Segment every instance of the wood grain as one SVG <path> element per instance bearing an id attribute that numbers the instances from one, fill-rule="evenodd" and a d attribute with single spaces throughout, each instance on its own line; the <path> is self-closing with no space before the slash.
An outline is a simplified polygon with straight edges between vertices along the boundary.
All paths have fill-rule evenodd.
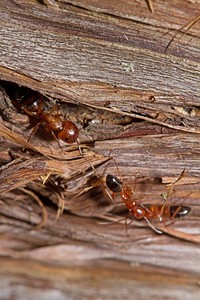
<path id="1" fill-rule="evenodd" d="M 93 1 L 83 0 L 71 1 L 1 0 L 0 5 L 0 77 L 1 81 L 0 100 L 1 128 L 0 157 L 0 204 L 1 208 L 0 219 L 0 299 L 131 299 L 199 299 L 200 213 L 199 199 L 200 195 L 199 132 L 200 66 L 199 62 L 200 46 L 199 35 L 200 21 L 188 30 L 184 25 L 188 24 L 200 14 L 200 1 L 178 0 L 171 1 L 151 0 L 155 13 L 150 12 L 145 0 L 129 1 Z M 143 203 L 163 203 L 160 195 L 166 193 L 166 184 L 175 181 L 184 169 L 187 173 L 175 186 L 169 201 L 173 204 L 187 205 L 191 207 L 191 214 L 166 227 L 163 234 L 158 235 L 144 222 L 133 221 L 125 232 L 124 219 L 127 213 L 119 194 L 112 202 L 105 190 L 105 177 L 107 173 L 119 176 L 119 172 L 125 184 L 129 184 L 134 191 L 134 199 Z M 59 150 L 57 143 L 46 135 L 42 128 L 27 142 L 30 132 L 29 118 L 21 111 L 17 110 L 9 94 L 21 85 L 46 95 L 50 107 L 58 100 L 62 113 L 80 127 L 81 148 L 86 159 L 80 155 L 77 145 L 62 145 L 64 151 Z M 44 226 L 36 231 L 44 218 L 43 207 L 38 205 L 37 196 L 45 207 L 48 217 Z M 28 162 L 42 161 L 35 174 L 35 165 Z M 9 180 L 13 178 L 19 189 L 14 189 Z M 23 182 L 23 169 L 27 176 Z"/>

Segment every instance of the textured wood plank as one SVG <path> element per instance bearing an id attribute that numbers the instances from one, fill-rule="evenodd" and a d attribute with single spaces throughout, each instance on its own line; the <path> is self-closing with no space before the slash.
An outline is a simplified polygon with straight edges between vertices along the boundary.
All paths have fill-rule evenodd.
<path id="1" fill-rule="evenodd" d="M 63 266 L 52 264 L 41 264 L 28 260 L 24 260 L 20 261 L 8 259 L 1 259 L 1 269 L 0 273 L 1 281 L 1 285 L 4 289 L 2 296 L 7 299 L 11 299 L 14 293 L 16 299 L 27 299 L 25 295 L 29 294 L 29 299 L 34 299 L 38 297 L 41 299 L 67 299 L 86 299 L 98 297 L 100 299 L 119 299 L 123 298 L 128 299 L 131 293 L 139 299 L 155 299 L 155 291 L 156 289 L 163 298 L 178 299 L 181 294 L 182 299 L 198 299 L 199 294 L 198 289 L 198 277 L 194 274 L 188 274 L 189 276 L 184 275 L 182 279 L 175 271 L 169 271 L 157 273 L 155 268 L 150 267 L 136 266 L 121 262 L 116 263 L 115 269 L 105 260 L 93 263 L 88 265 L 87 269 L 81 267 L 72 267 L 66 264 Z M 17 272 L 19 274 L 18 278 L 18 285 L 15 281 Z M 4 272 L 9 274 L 5 280 L 3 276 Z M 186 285 L 187 289 L 183 294 L 181 291 Z M 12 284 L 13 288 L 12 293 L 8 285 Z"/>
<path id="2" fill-rule="evenodd" d="M 10 8 L 4 7 L 5 3 L 1 1 L 1 8 L 4 12 L 1 16 L 3 26 L 1 33 L 1 53 L 1 66 L 5 67 L 34 79 L 51 83 L 49 92 L 58 91 L 67 94 L 68 82 L 89 83 L 93 82 L 112 85 L 119 87 L 137 89 L 142 92 L 151 91 L 154 95 L 158 90 L 160 94 L 180 95 L 186 101 L 191 101 L 197 106 L 199 95 L 199 64 L 195 61 L 195 53 L 190 52 L 190 59 L 184 59 L 164 54 L 166 43 L 166 38 L 162 37 L 166 30 L 154 28 L 154 32 L 148 27 L 144 28 L 143 24 L 134 23 L 124 20 L 117 23 L 115 19 L 102 16 L 94 16 L 88 13 L 56 10 L 44 7 L 40 5 L 24 4 L 16 8 L 12 8 L 12 2 L 9 2 Z M 139 32 L 141 32 L 141 43 L 137 41 Z M 74 91 L 76 100 L 82 101 Z M 2 69 L 2 79 L 6 77 Z M 154 45 L 149 47 L 153 41 Z M 28 83 L 31 84 L 31 78 Z"/>
<path id="3" fill-rule="evenodd" d="M 168 236 L 155 234 L 148 225 L 143 222 L 134 222 L 128 229 L 128 233 L 125 232 L 125 227 L 123 224 L 101 225 L 99 220 L 88 218 L 79 217 L 67 214 L 62 215 L 59 220 L 55 223 L 55 214 L 52 210 L 48 209 L 48 220 L 45 228 L 38 231 L 34 231 L 34 227 L 30 224 L 30 219 L 33 225 L 38 222 L 38 210 L 35 203 L 30 206 L 35 210 L 28 210 L 25 205 L 17 209 L 12 218 L 11 209 L 8 205 L 2 208 L 4 215 L 11 216 L 6 221 L 1 218 L 1 222 L 5 224 L 1 228 L 1 235 L 4 236 L 4 243 L 1 249 L 1 255 L 6 255 L 6 251 L 11 257 L 21 259 L 26 258 L 33 259 L 49 263 L 53 261 L 60 263 L 66 263 L 72 265 L 78 265 L 90 263 L 94 260 L 103 259 L 122 261 L 126 261 L 134 265 L 149 265 L 164 270 L 176 270 L 180 272 L 199 274 L 200 272 L 199 264 L 197 264 L 200 255 L 199 244 L 194 244 Z M 199 235 L 199 220 L 195 220 L 191 217 L 188 221 L 180 220 L 173 226 L 178 230 Z M 33 228 L 33 232 L 26 229 L 29 229 Z M 18 208 L 14 204 L 13 208 Z M 187 261 L 186 257 L 191 257 Z M 7 200 L 7 204 L 11 203 Z"/>
<path id="4" fill-rule="evenodd" d="M 109 173 L 119 176 L 115 162 L 111 159 L 107 164 L 97 167 L 103 160 L 102 154 L 115 157 L 123 180 L 134 189 L 134 199 L 143 203 L 163 203 L 160 194 L 166 193 L 165 184 L 175 180 L 185 168 L 187 173 L 175 187 L 170 199 L 172 203 L 189 205 L 192 209 L 190 214 L 166 228 L 167 234 L 158 235 L 144 222 L 133 221 L 126 234 L 124 224 L 101 224 L 125 218 L 127 213 L 119 195 L 114 202 L 107 198 L 102 186 L 93 187 L 93 171 L 90 164 L 79 156 L 77 149 L 66 147 L 67 156 L 61 154 L 54 140 L 44 139 L 44 133 L 35 135 L 31 141 L 32 149 L 58 158 L 59 175 L 54 173 L 44 186 L 41 177 L 26 184 L 25 189 L 11 190 L 0 197 L 1 212 L 0 217 L 0 298 L 5 299 L 100 299 L 130 299 L 130 295 L 138 299 L 199 299 L 200 250 L 199 245 L 200 212 L 199 203 L 199 134 L 192 134 L 191 130 L 198 132 L 200 127 L 199 118 L 199 77 L 200 73 L 199 56 L 199 22 L 182 37 L 179 33 L 165 53 L 168 43 L 181 27 L 196 17 L 200 10 L 198 1 L 177 0 L 171 1 L 152 0 L 156 14 L 149 12 L 145 1 L 107 1 L 52 1 L 52 5 L 41 5 L 35 1 L 1 0 L 0 5 L 1 26 L 0 31 L 0 78 L 33 89 L 49 96 L 49 105 L 53 103 L 51 96 L 62 101 L 62 111 L 80 127 L 80 142 L 89 142 L 89 149 L 82 145 L 84 154 L 91 163 L 95 165 L 99 176 L 104 176 Z M 8 97 L 4 95 L 0 99 L 1 124 L 27 140 L 29 121 L 26 115 L 14 109 Z M 26 154 L 11 141 L 5 139 L 0 143 L 2 172 L 20 154 L 24 160 L 36 155 L 30 151 Z M 47 208 L 48 218 L 43 229 L 34 230 L 42 221 L 42 210 L 26 189 L 39 197 Z M 64 207 L 64 214 L 55 221 Z M 74 103 L 73 109 L 64 101 Z M 54 164 L 53 159 L 48 159 L 49 164 Z M 123 113 L 134 113 L 128 116 Z"/>
<path id="5" fill-rule="evenodd" d="M 120 139 L 108 141 L 104 141 L 96 143 L 96 151 L 100 150 L 109 156 L 110 149 L 112 149 L 112 153 L 120 167 L 121 174 L 128 177 L 134 176 L 136 174 L 143 176 L 161 177 L 174 175 L 179 176 L 185 168 L 187 171 L 187 175 L 194 176 L 199 176 L 200 167 L 199 162 L 199 135 L 187 134 L 166 134 L 135 137 L 133 140 L 129 139 L 123 139 L 123 144 Z M 114 162 L 110 161 L 110 171 L 116 173 L 116 167 Z"/>

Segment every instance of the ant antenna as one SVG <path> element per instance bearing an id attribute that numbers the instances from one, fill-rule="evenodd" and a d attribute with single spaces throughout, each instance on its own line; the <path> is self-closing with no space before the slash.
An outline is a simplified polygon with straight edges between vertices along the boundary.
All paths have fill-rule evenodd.
<path id="1" fill-rule="evenodd" d="M 79 152 L 80 154 L 90 166 L 93 170 L 96 176 L 98 177 L 96 170 L 92 163 L 85 157 L 83 152 L 82 151 L 80 141 L 77 139 L 76 141 L 78 146 Z"/>
<path id="2" fill-rule="evenodd" d="M 115 156 L 112 156 L 113 159 L 118 172 L 120 179 L 121 182 L 123 182 L 120 170 L 119 171 L 119 167 L 116 160 Z M 110 153 L 110 155 L 112 151 L 111 149 Z"/>
<path id="3" fill-rule="evenodd" d="M 82 156 L 87 163 L 92 169 L 100 184 L 99 184 L 102 190 L 103 191 L 105 192 L 109 199 L 111 199 L 113 202 L 113 199 L 106 187 L 105 187 L 103 182 L 102 180 L 97 173 L 96 169 L 95 168 L 91 162 L 85 157 L 83 152 L 82 151 L 80 144 L 80 141 L 77 139 L 76 141 L 77 143 L 80 155 Z M 108 160 L 110 160 L 110 157 L 108 157 Z"/>

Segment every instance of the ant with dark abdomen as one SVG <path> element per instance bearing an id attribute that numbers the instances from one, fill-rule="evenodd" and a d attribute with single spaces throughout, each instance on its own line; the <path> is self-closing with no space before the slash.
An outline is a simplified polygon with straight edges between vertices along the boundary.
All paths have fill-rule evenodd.
<path id="1" fill-rule="evenodd" d="M 171 205 L 165 202 L 162 204 L 158 204 L 144 205 L 133 199 L 133 192 L 129 185 L 124 185 L 122 181 L 117 177 L 113 175 L 108 174 L 106 177 L 106 184 L 108 189 L 113 192 L 112 198 L 114 198 L 116 194 L 120 194 L 122 200 L 128 209 L 129 211 L 129 215 L 132 219 L 141 220 L 145 220 L 154 231 L 158 233 L 163 233 L 152 225 L 151 220 L 156 220 L 165 225 L 166 220 L 172 220 L 175 218 L 186 216 L 190 212 L 191 208 L 188 206 L 175 205 Z"/>

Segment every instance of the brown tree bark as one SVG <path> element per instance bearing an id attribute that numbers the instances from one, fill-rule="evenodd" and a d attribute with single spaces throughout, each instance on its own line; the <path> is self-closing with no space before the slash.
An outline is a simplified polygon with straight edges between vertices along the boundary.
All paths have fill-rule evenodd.
<path id="1" fill-rule="evenodd" d="M 199 37 L 200 21 L 200 4 L 196 1 L 183 0 L 165 1 L 86 1 L 49 1 L 1 0 L 0 5 L 0 86 L 0 111 L 1 115 L 0 132 L 0 160 L 1 164 L 0 179 L 0 230 L 1 234 L 0 241 L 0 299 L 103 299 L 127 299 L 133 296 L 138 299 L 199 299 L 199 255 L 200 231 L 199 183 L 200 165 L 199 158 L 200 110 L 199 105 L 200 87 L 199 83 L 200 67 L 199 63 L 200 43 Z M 143 204 L 162 203 L 167 192 L 166 184 L 175 181 L 185 169 L 185 174 L 175 185 L 168 201 L 175 205 L 186 205 L 191 207 L 191 213 L 166 227 L 157 223 L 152 225 L 162 230 L 163 234 L 158 234 L 145 222 L 133 221 L 128 227 L 128 233 L 120 220 L 125 220 L 127 212 L 119 195 L 112 201 L 105 186 L 105 174 L 121 175 L 124 183 L 130 185 L 134 192 L 133 199 Z M 59 101 L 61 113 L 77 125 L 80 130 L 79 138 L 82 155 L 77 144 L 63 145 L 61 150 L 55 140 L 42 128 L 27 141 L 30 134 L 30 119 L 26 113 L 17 108 L 11 95 L 22 87 L 35 91 L 47 97 L 49 108 Z"/>

